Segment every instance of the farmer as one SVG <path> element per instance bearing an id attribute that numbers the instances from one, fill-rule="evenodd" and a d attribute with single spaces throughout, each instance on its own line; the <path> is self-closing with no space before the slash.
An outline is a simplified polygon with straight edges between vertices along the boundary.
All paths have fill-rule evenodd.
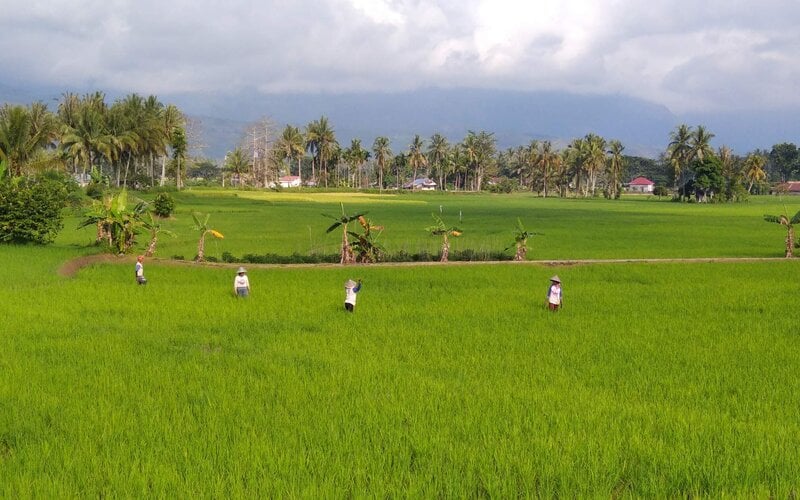
<path id="1" fill-rule="evenodd" d="M 148 282 L 144 276 L 143 264 L 144 256 L 140 255 L 137 257 L 137 261 L 135 265 L 135 278 L 138 285 L 144 285 Z"/>
<path id="2" fill-rule="evenodd" d="M 550 278 L 551 283 L 548 289 L 547 296 L 547 304 L 548 308 L 552 311 L 556 311 L 561 308 L 563 302 L 562 297 L 562 293 L 561 282 L 560 278 L 555 274 L 554 276 Z"/>
<path id="3" fill-rule="evenodd" d="M 358 278 L 357 282 L 350 279 L 345 283 L 345 292 L 346 294 L 344 308 L 349 312 L 353 312 L 356 302 L 356 294 L 360 291 L 362 284 L 362 280 Z"/>
<path id="4" fill-rule="evenodd" d="M 250 292 L 250 287 L 249 280 L 246 274 L 246 269 L 243 267 L 238 267 L 237 274 L 234 280 L 234 294 L 238 297 L 248 297 Z"/>

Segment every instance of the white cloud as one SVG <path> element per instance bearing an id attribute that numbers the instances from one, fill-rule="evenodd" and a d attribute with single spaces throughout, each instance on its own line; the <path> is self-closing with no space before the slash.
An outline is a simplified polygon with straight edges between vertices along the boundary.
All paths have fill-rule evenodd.
<path id="1" fill-rule="evenodd" d="M 627 94 L 664 104 L 678 112 L 696 109 L 779 107 L 800 105 L 795 86 L 800 76 L 800 38 L 795 25 L 800 16 L 800 3 L 795 0 L 765 0 L 758 3 L 715 0 L 699 4 L 685 0 L 643 2 L 632 0 L 436 0 L 397 0 L 233 1 L 224 3 L 208 0 L 163 2 L 159 0 L 53 0 L 45 5 L 35 1 L 5 0 L 0 21 L 0 64 L 6 76 L 17 81 L 62 86 L 93 85 L 127 91 L 166 93 L 192 90 L 218 92 L 245 86 L 270 91 L 324 91 L 395 90 L 436 86 L 457 86 Z"/>

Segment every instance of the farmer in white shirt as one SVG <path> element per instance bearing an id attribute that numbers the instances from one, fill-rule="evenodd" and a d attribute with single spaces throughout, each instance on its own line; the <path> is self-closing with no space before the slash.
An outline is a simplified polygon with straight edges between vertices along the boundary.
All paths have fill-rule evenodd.
<path id="1" fill-rule="evenodd" d="M 237 274 L 234 280 L 234 294 L 238 297 L 248 297 L 250 292 L 250 287 L 249 280 L 246 274 L 246 271 L 244 267 L 238 267 Z"/>
<path id="2" fill-rule="evenodd" d="M 562 293 L 561 282 L 560 278 L 556 274 L 550 279 L 551 283 L 547 294 L 547 302 L 548 308 L 552 311 L 556 311 L 561 308 L 562 304 Z"/>
<path id="3" fill-rule="evenodd" d="M 147 282 L 146 278 L 144 277 L 143 262 L 144 257 L 141 255 L 137 257 L 137 261 L 135 265 L 135 275 L 136 281 L 138 285 L 145 285 Z"/>
<path id="4" fill-rule="evenodd" d="M 349 312 L 353 312 L 356 302 L 356 294 L 360 291 L 362 283 L 360 278 L 357 282 L 350 279 L 345 283 L 345 292 L 346 294 L 344 308 Z"/>

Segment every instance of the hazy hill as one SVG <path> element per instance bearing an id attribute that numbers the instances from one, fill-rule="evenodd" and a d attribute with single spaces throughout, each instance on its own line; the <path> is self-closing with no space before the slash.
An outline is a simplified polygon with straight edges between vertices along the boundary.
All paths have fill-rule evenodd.
<path id="1" fill-rule="evenodd" d="M 200 141 L 204 146 L 203 155 L 220 159 L 239 142 L 247 125 L 267 117 L 281 130 L 286 123 L 302 127 L 323 115 L 328 118 L 341 144 L 346 146 L 352 138 L 360 138 L 364 147 L 370 147 L 376 135 L 385 135 L 391 139 L 393 152 L 404 151 L 416 133 L 427 139 L 436 131 L 454 141 L 462 140 L 468 130 L 495 132 L 500 149 L 526 144 L 532 139 L 550 139 L 560 148 L 572 139 L 593 132 L 606 138 L 622 140 L 628 154 L 655 157 L 665 148 L 671 130 L 681 123 L 706 125 L 716 136 L 712 145 L 729 145 L 740 155 L 757 148 L 768 149 L 778 142 L 800 142 L 800 122 L 796 118 L 799 110 L 698 113 L 676 116 L 663 106 L 620 95 L 580 95 L 561 92 L 531 92 L 469 89 L 424 89 L 414 91 L 389 93 L 312 94 L 262 94 L 251 90 L 232 93 L 189 93 L 157 96 L 164 102 L 176 104 L 199 123 Z M 38 99 L 54 106 L 65 90 L 83 93 L 89 89 L 21 88 L 0 83 L 0 101 L 26 104 Z M 105 92 L 110 102 L 125 93 Z"/>

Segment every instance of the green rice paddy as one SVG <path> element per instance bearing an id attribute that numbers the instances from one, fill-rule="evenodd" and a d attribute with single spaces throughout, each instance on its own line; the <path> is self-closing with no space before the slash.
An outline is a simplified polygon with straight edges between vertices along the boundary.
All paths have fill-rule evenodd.
<path id="1" fill-rule="evenodd" d="M 233 268 L 173 262 L 170 255 L 192 256 L 196 238 L 188 228 L 191 209 L 211 213 L 211 223 L 227 237 L 207 246 L 208 254 L 336 251 L 339 234 L 325 235 L 324 212 L 365 210 L 384 226 L 387 248 L 437 248 L 439 242 L 422 231 L 440 207 L 455 223 L 461 210 L 464 235 L 453 244 L 500 249 L 508 245 L 516 217 L 544 236 L 534 238 L 530 259 L 781 256 L 784 232 L 760 219 L 763 213 L 782 213 L 782 203 L 766 197 L 740 206 L 696 206 L 633 198 L 617 203 L 600 200 L 544 200 L 523 196 L 360 196 L 198 192 L 182 194 L 171 227 L 180 237 L 161 241 L 157 260 L 146 261 L 147 287 L 135 286 L 132 261 L 97 263 L 68 278 L 57 273 L 64 262 L 95 250 L 84 246 L 93 234 L 66 227 L 55 246 L 43 247 L 0 246 L 0 300 L 6 313 L 0 329 L 0 496 L 239 497 L 527 497 L 531 496 L 668 497 L 685 496 L 790 497 L 800 490 L 799 327 L 795 305 L 800 286 L 800 260 L 749 262 L 591 264 L 553 267 L 538 263 L 404 266 L 249 267 L 253 294 L 247 301 L 232 298 Z M 555 314 L 543 309 L 548 278 L 556 272 L 564 282 L 565 309 Z M 354 276 L 365 280 L 354 315 L 343 312 L 343 282 Z"/>

